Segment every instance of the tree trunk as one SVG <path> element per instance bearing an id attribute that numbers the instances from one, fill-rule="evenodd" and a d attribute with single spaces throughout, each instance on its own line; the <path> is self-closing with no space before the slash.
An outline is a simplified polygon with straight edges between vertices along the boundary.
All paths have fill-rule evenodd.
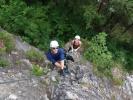
<path id="1" fill-rule="evenodd" d="M 101 0 L 100 4 L 97 11 L 99 13 L 101 9 L 109 3 L 109 0 Z M 103 6 L 103 7 L 102 8 L 102 6 Z"/>
<path id="2" fill-rule="evenodd" d="M 102 6 L 103 2 L 101 2 L 98 8 L 97 12 L 99 13 L 101 8 L 102 8 Z"/>

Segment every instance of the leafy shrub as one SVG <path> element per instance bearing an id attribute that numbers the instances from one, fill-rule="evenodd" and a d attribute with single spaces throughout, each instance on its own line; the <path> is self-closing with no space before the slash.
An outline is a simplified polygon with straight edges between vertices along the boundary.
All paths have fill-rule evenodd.
<path id="1" fill-rule="evenodd" d="M 42 53 L 38 51 L 34 50 L 36 49 L 32 49 L 26 52 L 26 54 L 27 58 L 31 60 L 29 61 L 40 63 L 44 61 L 44 58 Z"/>
<path id="2" fill-rule="evenodd" d="M 22 0 L 11 0 L 7 3 L 2 3 L 2 5 L 0 5 L 1 10 L 0 15 L 0 26 L 10 32 L 21 35 L 27 42 L 33 45 L 37 46 L 42 49 L 47 49 L 48 45 L 47 47 L 49 38 L 49 33 L 52 31 L 51 28 L 48 17 L 48 15 L 46 15 L 47 7 L 39 5 L 31 6 L 30 7 L 26 5 L 26 3 Z"/>
<path id="3" fill-rule="evenodd" d="M 3 40 L 4 47 L 0 50 L 2 51 L 6 50 L 4 51 L 9 52 L 11 51 L 15 48 L 15 44 L 13 38 L 14 37 L 10 34 L 6 32 L 0 32 L 0 40 Z"/>
<path id="4" fill-rule="evenodd" d="M 9 66 L 9 64 L 8 60 L 2 59 L 0 57 L 0 67 L 5 67 Z"/>
<path id="5" fill-rule="evenodd" d="M 86 51 L 85 53 L 85 57 L 90 60 L 91 60 L 94 65 L 95 65 L 96 69 L 94 70 L 99 71 L 103 74 L 107 74 L 105 75 L 110 76 L 110 69 L 112 65 L 112 55 L 110 51 L 108 49 L 106 45 L 106 38 L 107 34 L 103 32 L 100 33 L 92 38 L 92 39 L 89 43 L 88 42 L 89 46 Z"/>
<path id="6" fill-rule="evenodd" d="M 43 68 L 38 65 L 33 65 L 32 68 L 32 74 L 38 76 L 42 76 L 44 73 Z"/>

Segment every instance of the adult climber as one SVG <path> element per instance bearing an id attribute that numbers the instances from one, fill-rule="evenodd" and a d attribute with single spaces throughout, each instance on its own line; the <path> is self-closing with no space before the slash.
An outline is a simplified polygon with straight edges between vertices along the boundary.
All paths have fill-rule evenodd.
<path id="1" fill-rule="evenodd" d="M 51 63 L 52 61 L 52 64 L 58 68 L 59 68 L 60 75 L 65 76 L 66 72 L 65 74 L 65 67 L 64 69 L 65 64 L 64 66 L 65 53 L 63 48 L 59 48 L 59 45 L 57 41 L 55 40 L 54 40 L 50 42 L 50 48 L 48 52 L 46 54 L 47 58 Z"/>

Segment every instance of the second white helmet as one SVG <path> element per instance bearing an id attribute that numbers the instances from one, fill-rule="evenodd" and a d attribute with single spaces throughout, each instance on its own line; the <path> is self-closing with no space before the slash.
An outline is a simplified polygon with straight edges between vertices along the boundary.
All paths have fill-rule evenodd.
<path id="1" fill-rule="evenodd" d="M 55 40 L 54 40 L 50 42 L 50 46 L 51 48 L 56 47 L 60 46 L 59 45 L 57 41 Z"/>
<path id="2" fill-rule="evenodd" d="M 79 39 L 80 41 L 80 37 L 81 36 L 77 35 L 76 34 L 75 39 Z"/>

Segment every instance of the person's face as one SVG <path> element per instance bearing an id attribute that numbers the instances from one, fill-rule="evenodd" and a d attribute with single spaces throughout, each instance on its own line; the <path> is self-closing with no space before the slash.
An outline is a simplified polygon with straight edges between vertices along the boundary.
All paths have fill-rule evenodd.
<path id="1" fill-rule="evenodd" d="M 75 42 L 79 42 L 80 40 L 79 39 L 75 39 Z"/>
<path id="2" fill-rule="evenodd" d="M 58 47 L 52 47 L 51 50 L 53 54 L 56 54 L 58 51 Z"/>

